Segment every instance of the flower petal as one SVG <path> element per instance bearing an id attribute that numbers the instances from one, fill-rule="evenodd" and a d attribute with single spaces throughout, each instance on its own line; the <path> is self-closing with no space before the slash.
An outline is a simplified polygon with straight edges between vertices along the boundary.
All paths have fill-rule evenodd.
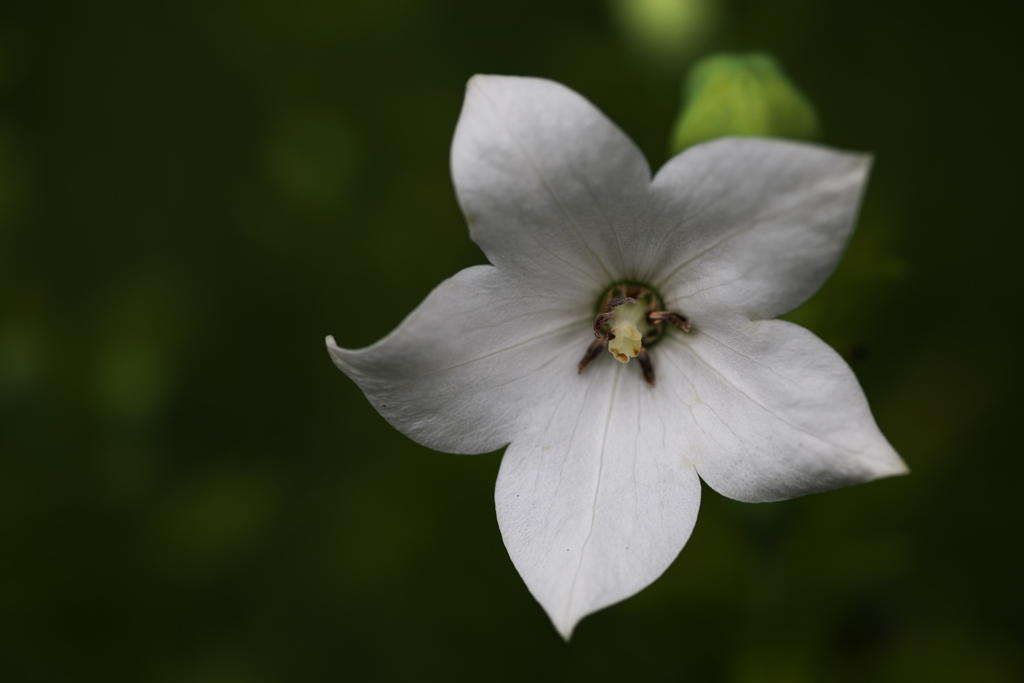
<path id="1" fill-rule="evenodd" d="M 592 339 L 590 312 L 575 301 L 508 279 L 491 266 L 478 266 L 466 269 L 441 284 L 391 334 L 369 347 L 355 351 L 338 347 L 332 336 L 327 338 L 327 347 L 337 367 L 358 384 L 374 407 L 397 429 L 427 447 L 454 453 L 480 453 L 494 450 L 510 442 L 520 421 L 529 421 L 546 406 L 539 398 L 552 390 L 556 382 L 577 381 L 576 365 Z"/>
<path id="2" fill-rule="evenodd" d="M 652 185 L 652 230 L 642 258 L 644 278 L 660 288 L 668 306 L 677 308 L 694 318 L 704 311 L 742 313 L 754 319 L 768 319 L 791 310 L 811 296 L 836 267 L 854 225 L 871 158 L 808 144 L 753 138 L 724 138 L 692 147 L 661 168 Z"/>
<path id="3" fill-rule="evenodd" d="M 517 569 L 560 633 L 568 640 L 577 622 L 588 614 L 638 593 L 663 573 L 689 539 L 699 508 L 700 484 L 694 468 L 680 457 L 688 434 L 673 427 L 678 403 L 656 387 L 653 391 L 643 381 L 638 369 L 612 362 L 596 362 L 583 374 L 587 386 L 564 386 L 548 397 L 547 418 L 514 440 L 504 455 L 496 487 L 496 508 L 503 539 Z"/>
<path id="4" fill-rule="evenodd" d="M 451 150 L 452 172 L 459 200 L 474 239 L 494 265 L 521 273 L 525 277 L 546 279 L 569 288 L 579 287 L 596 297 L 606 285 L 622 278 L 629 247 L 622 234 L 641 229 L 636 220 L 651 178 L 647 161 L 628 137 L 582 96 L 555 82 L 533 78 L 476 76 L 470 80 Z"/>
<path id="5" fill-rule="evenodd" d="M 733 499 L 750 502 L 779 500 L 908 472 L 906 466 L 878 430 L 862 391 L 852 371 L 835 352 L 806 329 L 778 320 L 750 322 L 737 316 L 729 319 L 712 319 L 688 336 L 670 334 L 654 351 L 660 385 L 673 386 L 694 425 L 689 444 L 684 454 L 711 488 Z"/>

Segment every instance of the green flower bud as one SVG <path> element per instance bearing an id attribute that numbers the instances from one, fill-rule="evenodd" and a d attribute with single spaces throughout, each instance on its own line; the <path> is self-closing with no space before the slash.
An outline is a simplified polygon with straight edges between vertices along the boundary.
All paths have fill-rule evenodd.
<path id="1" fill-rule="evenodd" d="M 818 136 L 818 118 L 813 106 L 788 78 L 773 57 L 763 53 L 732 54 L 720 53 L 703 58 L 691 68 L 684 85 L 684 107 L 675 125 L 671 145 L 672 152 L 677 153 L 690 146 L 710 139 L 731 135 L 777 137 L 796 139 L 812 139 Z"/>

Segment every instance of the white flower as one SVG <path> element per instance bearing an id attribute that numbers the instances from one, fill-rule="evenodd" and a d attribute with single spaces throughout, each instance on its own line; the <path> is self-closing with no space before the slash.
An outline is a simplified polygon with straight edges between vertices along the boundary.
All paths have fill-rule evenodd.
<path id="1" fill-rule="evenodd" d="M 453 453 L 484 453 L 506 445 L 495 491 L 498 524 L 512 561 L 561 634 L 567 639 L 580 618 L 641 591 L 665 570 L 686 543 L 698 514 L 700 477 L 723 496 L 750 502 L 778 500 L 902 473 L 907 468 L 879 431 L 855 376 L 836 353 L 805 329 L 773 318 L 804 302 L 834 270 L 852 230 L 870 159 L 811 145 L 763 139 L 726 138 L 695 146 L 669 161 L 653 178 L 643 155 L 625 135 L 580 95 L 552 81 L 479 75 L 470 81 L 451 152 L 453 180 L 473 238 L 493 265 L 470 267 L 444 282 L 391 334 L 364 350 L 345 350 L 326 338 L 331 357 L 393 426 L 423 445 Z"/>

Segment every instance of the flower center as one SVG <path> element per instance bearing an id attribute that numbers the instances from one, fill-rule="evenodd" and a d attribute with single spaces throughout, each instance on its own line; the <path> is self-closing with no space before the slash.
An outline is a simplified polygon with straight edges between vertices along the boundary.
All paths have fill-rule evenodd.
<path id="1" fill-rule="evenodd" d="M 625 282 L 613 285 L 602 295 L 598 305 L 598 313 L 593 325 L 596 341 L 591 344 L 578 367 L 580 374 L 599 354 L 604 346 L 619 362 L 626 363 L 632 358 L 638 358 L 647 384 L 654 385 L 654 371 L 647 350 L 661 337 L 665 323 L 670 323 L 688 333 L 691 328 L 688 319 L 680 314 L 665 311 L 660 295 L 650 287 L 636 283 Z"/>
<path id="2" fill-rule="evenodd" d="M 634 303 L 623 303 L 612 308 L 610 318 L 605 323 L 610 331 L 607 335 L 608 341 L 608 349 L 617 360 L 624 363 L 638 355 L 641 351 L 643 338 L 645 334 L 649 337 L 651 332 L 656 331 L 647 323 L 648 304 L 640 299 Z"/>

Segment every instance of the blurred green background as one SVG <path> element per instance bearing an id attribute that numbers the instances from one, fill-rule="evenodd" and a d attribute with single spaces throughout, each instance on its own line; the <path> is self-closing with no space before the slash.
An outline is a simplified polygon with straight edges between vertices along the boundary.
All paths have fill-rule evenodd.
<path id="1" fill-rule="evenodd" d="M 1022 272 L 1021 19 L 1013 2 L 761 0 L 505 1 L 185 0 L 132 3 L 7 0 L 0 8 L 0 681 L 132 681 L 238 683 L 388 680 L 900 681 L 1012 681 L 1024 679 L 1020 540 Z M 862 218 L 846 261 L 824 290 L 793 316 L 846 354 L 864 386 L 882 428 L 913 469 L 911 476 L 763 507 L 735 503 L 707 490 L 693 538 L 664 577 L 638 596 L 583 621 L 569 646 L 561 641 L 507 559 L 495 521 L 492 494 L 500 455 L 456 456 L 427 451 L 391 429 L 329 360 L 322 339 L 330 332 L 345 346 L 367 345 L 394 327 L 439 281 L 484 258 L 469 240 L 449 179 L 448 150 L 467 78 L 477 72 L 544 76 L 561 81 L 591 99 L 636 140 L 656 168 L 664 161 L 686 69 L 697 56 L 720 49 L 770 51 L 817 108 L 824 143 L 877 155 Z"/>

